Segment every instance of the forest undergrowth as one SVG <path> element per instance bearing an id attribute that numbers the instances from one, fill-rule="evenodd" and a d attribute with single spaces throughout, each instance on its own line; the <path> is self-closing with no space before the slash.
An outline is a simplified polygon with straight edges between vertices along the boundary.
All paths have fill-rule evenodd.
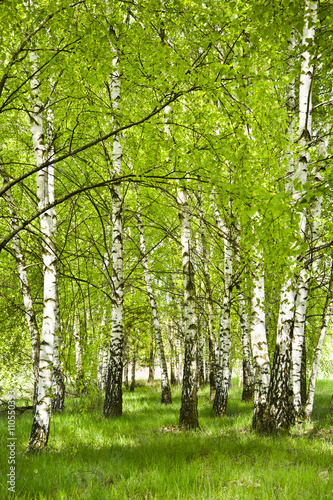
<path id="1" fill-rule="evenodd" d="M 0 417 L 1 441 L 0 467 L 1 481 L 0 499 L 78 499 L 91 500 L 116 499 L 206 500 L 239 499 L 310 499 L 332 498 L 333 484 L 333 412 L 330 403 L 333 381 L 319 381 L 315 400 L 313 422 L 294 427 L 287 436 L 259 436 L 251 430 L 252 404 L 241 402 L 241 391 L 235 380 L 230 392 L 227 417 L 218 418 L 213 415 L 207 387 L 199 390 L 199 431 L 179 432 L 178 427 L 181 388 L 173 386 L 173 405 L 161 406 L 159 384 L 151 387 L 143 383 L 139 384 L 134 393 L 124 392 L 123 417 L 108 419 L 102 417 L 103 393 L 90 394 L 76 398 L 67 398 L 65 412 L 53 416 L 48 450 L 38 454 L 27 454 L 25 450 L 31 426 L 32 416 L 30 411 L 16 416 L 15 428 L 16 446 L 16 478 L 15 495 L 8 492 L 8 429 L 6 416 Z"/>

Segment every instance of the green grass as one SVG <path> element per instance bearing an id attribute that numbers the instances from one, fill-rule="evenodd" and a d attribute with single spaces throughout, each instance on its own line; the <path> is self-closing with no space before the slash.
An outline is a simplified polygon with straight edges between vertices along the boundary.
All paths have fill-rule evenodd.
<path id="1" fill-rule="evenodd" d="M 0 498 L 36 499 L 159 499 L 163 500 L 212 499 L 310 499 L 333 498 L 333 413 L 329 405 L 333 382 L 320 381 L 318 385 L 313 422 L 293 429 L 288 436 L 261 437 L 250 431 L 252 405 L 240 402 L 241 392 L 237 387 L 231 389 L 227 417 L 217 418 L 212 415 L 207 388 L 199 391 L 199 407 L 200 431 L 181 432 L 163 429 L 178 424 L 180 401 L 180 388 L 173 389 L 173 405 L 165 407 L 160 405 L 160 389 L 143 386 L 137 388 L 135 393 L 124 392 L 124 414 L 121 418 L 105 419 L 101 414 L 103 395 L 67 400 L 65 414 L 53 416 L 48 450 L 39 454 L 25 454 L 25 448 L 29 435 L 32 419 L 31 413 L 16 417 L 16 496 L 9 496 L 6 483 L 8 470 L 7 420 L 4 416 L 0 420 L 1 444 L 0 465 L 1 483 Z"/>

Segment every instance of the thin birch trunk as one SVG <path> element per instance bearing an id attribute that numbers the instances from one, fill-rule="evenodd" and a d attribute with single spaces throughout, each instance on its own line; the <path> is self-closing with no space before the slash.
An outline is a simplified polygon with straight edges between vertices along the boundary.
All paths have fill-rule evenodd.
<path id="1" fill-rule="evenodd" d="M 240 319 L 241 335 L 242 357 L 243 384 L 242 401 L 246 402 L 251 401 L 253 394 L 254 387 L 253 389 L 254 376 L 251 352 L 251 344 L 249 332 L 249 319 L 246 307 L 246 303 L 241 284 L 237 284 L 238 298 Z M 235 227 L 235 247 L 234 256 L 237 267 L 240 271 L 241 266 L 240 245 L 240 226 L 236 222 Z"/>
<path id="2" fill-rule="evenodd" d="M 103 412 L 105 416 L 120 416 L 122 413 L 122 384 L 123 354 L 123 242 L 123 226 L 121 186 L 119 182 L 111 184 L 112 204 L 112 321 L 110 343 L 110 352 L 105 389 L 105 398 Z M 112 49 L 113 53 L 113 72 L 111 80 L 112 103 L 115 113 L 119 112 L 120 100 L 120 92 L 119 59 L 116 50 Z M 117 133 L 113 139 L 112 161 L 114 174 L 120 175 L 121 171 L 122 155 L 122 146 L 120 141 L 120 137 Z M 115 125 L 119 124 L 116 117 Z"/>
<path id="3" fill-rule="evenodd" d="M 125 389 L 129 390 L 129 334 L 126 334 L 124 340 L 124 376 L 123 374 L 124 379 L 124 383 Z"/>
<path id="4" fill-rule="evenodd" d="M 149 361 L 149 369 L 148 384 L 153 386 L 154 382 L 154 371 L 155 367 L 154 350 L 154 331 L 152 327 L 150 329 L 150 342 Z"/>
<path id="5" fill-rule="evenodd" d="M 203 270 L 206 293 L 206 300 L 208 311 L 208 332 L 209 366 L 210 401 L 214 401 L 216 390 L 216 368 L 215 345 L 216 340 L 214 330 L 214 312 L 211 288 L 208 259 L 208 254 L 206 236 L 203 214 L 202 203 L 202 188 L 199 183 L 198 190 L 198 199 L 200 222 L 200 228 L 201 242 L 203 265 Z"/>
<path id="6" fill-rule="evenodd" d="M 152 311 L 156 343 L 159 357 L 159 361 L 161 373 L 161 384 L 162 388 L 161 403 L 164 404 L 172 404 L 172 399 L 171 392 L 167 370 L 167 366 L 166 362 L 161 329 L 159 313 L 154 292 L 152 286 L 152 282 L 149 269 L 147 255 L 144 228 L 140 210 L 137 214 L 138 227 L 140 235 L 140 242 L 141 262 L 143 267 L 146 287 Z"/>
<path id="7" fill-rule="evenodd" d="M 205 338 L 203 330 L 201 327 L 201 323 L 199 320 L 198 325 L 198 386 L 199 388 L 203 387 L 205 383 L 204 368 L 204 358 L 205 342 Z"/>
<path id="8" fill-rule="evenodd" d="M 136 367 L 137 357 L 138 351 L 139 339 L 134 339 L 133 346 L 132 360 L 131 373 L 131 379 L 130 392 L 134 392 L 135 388 L 135 381 Z"/>
<path id="9" fill-rule="evenodd" d="M 52 390 L 53 394 L 52 406 L 52 410 L 60 412 L 64 410 L 65 396 L 65 386 L 60 357 L 60 349 L 62 341 L 61 334 L 60 309 L 58 276 L 56 273 L 56 304 L 55 325 L 54 336 L 53 359 L 53 386 Z M 54 156 L 54 151 L 52 143 L 53 139 L 53 127 L 54 119 L 52 111 L 48 110 L 46 127 L 47 129 L 48 151 L 48 157 L 51 158 Z M 55 183 L 54 166 L 50 165 L 48 168 L 48 202 L 52 204 L 55 200 Z M 57 220 L 55 207 L 50 208 L 52 227 L 52 237 L 55 245 L 56 244 L 57 228 Z"/>
<path id="10" fill-rule="evenodd" d="M 44 283 L 43 314 L 43 322 L 40 343 L 40 351 L 38 385 L 38 399 L 35 411 L 30 437 L 27 447 L 28 451 L 40 450 L 47 446 L 50 428 L 52 396 L 52 370 L 55 326 L 56 328 L 57 290 L 56 267 L 56 253 L 53 234 L 52 214 L 49 210 L 40 215 L 40 224 L 43 241 L 43 248 L 42 252 Z M 34 100 L 34 105 L 31 114 L 31 130 L 37 167 L 43 164 L 45 159 L 45 146 L 43 124 L 43 104 L 40 99 L 39 92 L 40 83 L 36 74 L 31 80 L 31 87 Z M 42 211 L 49 201 L 48 184 L 48 169 L 40 169 L 37 174 L 37 189 L 38 209 Z M 37 69 L 37 58 L 35 52 L 30 52 L 30 58 L 33 68 Z"/>
<path id="11" fill-rule="evenodd" d="M 82 360 L 82 347 L 80 331 L 80 318 L 78 314 L 75 314 L 74 321 L 73 330 L 73 334 L 75 346 L 75 355 L 76 377 L 76 391 L 77 395 L 81 394 L 85 388 L 84 376 Z"/>
<path id="12" fill-rule="evenodd" d="M 294 422 L 295 417 L 293 404 L 291 400 L 290 376 L 291 364 L 291 342 L 296 291 L 293 277 L 288 277 L 282 287 L 276 344 L 266 414 L 266 430 L 270 432 L 288 429 Z M 299 155 L 296 169 L 293 180 L 295 186 L 292 193 L 293 205 L 297 205 L 303 193 L 303 186 L 307 180 L 309 157 L 309 151 L 308 147 L 311 140 L 312 94 L 313 73 L 314 69 L 309 52 L 306 48 L 302 55 L 301 70 L 299 90 Z M 307 47 L 314 39 L 317 14 L 317 3 L 306 0 L 305 5 L 305 20 L 302 43 Z M 299 236 L 303 239 L 305 231 L 305 211 L 300 214 L 300 223 Z M 296 260 L 291 258 L 290 267 L 292 271 L 296 269 Z"/>
<path id="13" fill-rule="evenodd" d="M 32 356 L 32 363 L 34 378 L 34 383 L 33 406 L 36 407 L 37 401 L 37 390 L 38 384 L 39 362 L 40 336 L 37 324 L 30 286 L 27 271 L 25 259 L 22 249 L 20 233 L 13 237 L 13 243 L 15 258 L 18 266 L 18 270 L 21 290 L 30 337 Z M 8 189 L 4 197 L 4 198 L 8 205 L 12 230 L 16 230 L 19 226 L 19 221 L 17 213 L 17 209 L 14 200 L 11 189 Z M 4 185 L 8 182 L 8 178 L 6 177 L 4 171 L 2 174 Z"/>
<path id="14" fill-rule="evenodd" d="M 241 335 L 242 357 L 243 386 L 242 397 L 242 401 L 247 402 L 251 401 L 253 396 L 253 391 L 254 375 L 252 361 L 250 342 L 249 329 L 249 319 L 243 294 L 241 291 L 238 298 L 239 304 L 240 317 Z"/>
<path id="15" fill-rule="evenodd" d="M 304 397 L 302 401 L 302 386 L 304 386 L 304 380 L 302 383 L 302 378 L 304 362 L 304 356 L 306 356 L 305 333 L 306 314 L 308 297 L 311 278 L 312 262 L 305 263 L 300 273 L 295 306 L 295 313 L 292 346 L 292 360 L 293 364 L 292 368 L 293 396 L 293 401 L 296 421 L 300 422 L 306 417 L 303 409 Z M 311 207 L 307 235 L 307 239 L 311 248 L 318 236 L 318 229 L 320 220 L 323 195 L 316 197 Z M 324 129 L 325 135 L 318 148 L 318 156 L 327 157 L 330 127 L 328 124 Z M 319 172 L 316 175 L 315 180 L 319 182 L 323 180 Z"/>
<path id="16" fill-rule="evenodd" d="M 216 415 L 221 416 L 226 414 L 229 387 L 230 371 L 231 337 L 230 325 L 231 305 L 232 283 L 232 271 L 233 267 L 232 256 L 232 248 L 229 228 L 224 225 L 218 209 L 214 202 L 214 209 L 215 219 L 218 227 L 224 236 L 224 286 L 222 310 L 220 322 L 220 340 L 219 363 L 217 371 L 216 393 L 213 406 Z"/>
<path id="17" fill-rule="evenodd" d="M 251 326 L 251 336 L 254 371 L 254 406 L 252 424 L 253 429 L 260 431 L 265 429 L 264 418 L 266 408 L 268 392 L 270 380 L 270 365 L 267 341 L 265 321 L 265 289 L 264 274 L 260 257 L 256 257 L 256 267 L 253 279 L 253 285 L 251 301 L 252 303 Z"/>
<path id="18" fill-rule="evenodd" d="M 310 421 L 312 417 L 315 389 L 318 369 L 320 361 L 322 348 L 325 337 L 329 323 L 332 314 L 333 306 L 332 288 L 333 272 L 333 266 L 332 266 L 330 279 L 329 288 L 322 317 L 321 327 L 315 351 L 314 356 L 310 378 L 307 399 L 304 412 L 305 412 L 305 417 Z"/>
<path id="19" fill-rule="evenodd" d="M 97 374 L 98 386 L 100 390 L 104 390 L 105 388 L 106 371 L 108 363 L 108 352 L 105 346 L 105 342 L 104 337 L 105 337 L 106 313 L 106 309 L 107 308 L 103 307 L 102 320 L 100 326 L 100 331 L 99 342 L 100 344 L 98 356 L 99 362 L 97 368 Z"/>
<path id="20" fill-rule="evenodd" d="M 185 355 L 183 376 L 182 391 L 179 425 L 180 430 L 194 429 L 199 427 L 197 401 L 197 329 L 196 306 L 196 295 L 192 257 L 191 233 L 190 216 L 188 205 L 187 194 L 186 189 L 178 189 L 177 194 L 181 234 L 182 259 L 184 286 L 184 305 L 185 333 L 184 337 L 185 347 Z"/>

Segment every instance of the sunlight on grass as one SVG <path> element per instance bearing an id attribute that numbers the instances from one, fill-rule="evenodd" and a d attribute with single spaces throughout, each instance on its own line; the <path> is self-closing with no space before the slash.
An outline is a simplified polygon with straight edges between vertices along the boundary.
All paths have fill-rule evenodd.
<path id="1" fill-rule="evenodd" d="M 106 420 L 102 415 L 103 394 L 67 399 L 65 414 L 53 416 L 48 450 L 42 454 L 26 455 L 25 448 L 31 425 L 31 414 L 16 416 L 17 454 L 16 497 L 7 497 L 6 474 L 6 452 L 1 455 L 1 485 L 0 498 L 35 499 L 164 499 L 258 499 L 298 499 L 331 498 L 333 483 L 333 435 L 332 431 L 333 413 L 329 408 L 330 384 L 319 382 L 313 424 L 305 423 L 292 429 L 288 436 L 261 437 L 251 431 L 252 405 L 240 402 L 241 392 L 238 387 L 231 388 L 227 417 L 217 419 L 212 412 L 207 388 L 199 390 L 199 407 L 200 431 L 179 432 L 177 428 L 180 403 L 180 387 L 173 388 L 173 404 L 165 407 L 160 404 L 159 389 L 141 386 L 134 393 L 124 392 L 124 416 Z M 2 442 L 2 450 L 6 450 L 6 418 L 0 420 Z"/>

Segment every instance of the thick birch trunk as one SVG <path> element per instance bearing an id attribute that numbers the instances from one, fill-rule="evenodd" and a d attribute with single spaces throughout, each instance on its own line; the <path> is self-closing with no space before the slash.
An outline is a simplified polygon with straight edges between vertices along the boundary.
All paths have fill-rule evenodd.
<path id="1" fill-rule="evenodd" d="M 291 368 L 291 341 L 296 293 L 293 278 L 287 278 L 282 288 L 276 343 L 270 388 L 268 398 L 269 402 L 267 406 L 266 419 L 266 430 L 270 432 L 288 429 L 295 422 L 294 407 L 291 401 L 291 390 L 289 381 Z M 302 55 L 299 95 L 299 156 L 293 180 L 299 181 L 292 193 L 293 204 L 296 206 L 302 195 L 303 187 L 307 180 L 309 157 L 309 151 L 308 147 L 311 140 L 312 95 L 312 86 L 314 69 L 309 51 L 305 50 Z M 317 11 L 317 4 L 306 0 L 305 5 L 305 20 L 302 42 L 307 48 L 310 40 L 314 40 Z M 304 210 L 300 215 L 300 227 L 299 234 L 300 238 L 304 238 L 306 218 Z M 294 260 L 290 266 L 292 270 L 297 266 Z"/>
<path id="2" fill-rule="evenodd" d="M 13 239 L 13 243 L 15 258 L 18 266 L 18 270 L 21 290 L 30 337 L 32 354 L 32 364 L 34 376 L 34 385 L 33 406 L 36 407 L 37 401 L 37 390 L 38 384 L 39 362 L 40 337 L 36 319 L 28 276 L 27 274 L 25 258 L 22 250 L 20 233 L 18 233 Z M 12 230 L 16 230 L 19 226 L 17 211 L 11 189 L 9 189 L 4 196 L 4 198 L 8 205 Z M 8 181 L 8 180 L 4 173 L 2 173 L 3 181 L 5 185 Z"/>
<path id="3" fill-rule="evenodd" d="M 53 232 L 52 214 L 49 210 L 40 215 L 41 234 L 43 239 L 43 248 L 42 252 L 44 283 L 43 314 L 43 322 L 40 345 L 40 351 L 38 385 L 38 398 L 31 433 L 27 447 L 28 451 L 40 450 L 47 446 L 50 427 L 52 396 L 52 371 L 55 329 L 56 325 L 57 301 L 56 254 Z M 39 89 L 40 83 L 35 75 L 31 80 L 32 93 L 35 101 L 31 115 L 31 131 L 37 167 L 43 164 L 45 157 L 45 145 L 42 114 L 43 106 L 39 96 Z M 48 169 L 42 169 L 37 174 L 37 189 L 38 209 L 42 210 L 49 202 Z M 35 70 L 37 66 L 37 59 L 35 53 L 31 51 L 30 59 Z"/>
<path id="4" fill-rule="evenodd" d="M 179 424 L 179 428 L 184 430 L 197 428 L 199 427 L 197 401 L 197 329 L 196 306 L 196 296 L 192 258 L 191 234 L 190 217 L 187 199 L 187 194 L 185 189 L 178 189 L 177 196 L 181 233 L 182 259 L 184 286 L 184 305 L 185 333 L 184 337 L 185 347 L 185 353 L 180 414 Z"/>
<path id="5" fill-rule="evenodd" d="M 120 183 L 113 183 L 111 188 L 112 198 L 112 322 L 110 342 L 110 352 L 105 391 L 105 398 L 103 411 L 105 416 L 118 416 L 122 414 L 122 388 L 123 348 L 123 241 L 123 228 L 121 188 Z M 114 50 L 113 67 L 114 69 L 111 81 L 112 101 L 115 112 L 119 111 L 120 99 L 120 80 L 118 71 L 119 63 L 118 56 Z M 122 148 L 119 135 L 115 135 L 113 139 L 113 149 L 112 153 L 113 171 L 116 175 L 120 175 L 121 171 L 122 153 Z"/>
<path id="6" fill-rule="evenodd" d="M 198 187 L 198 198 L 200 222 L 200 228 L 201 242 L 203 265 L 203 269 L 206 292 L 206 300 L 208 311 L 208 326 L 209 370 L 210 397 L 210 401 L 214 401 L 216 390 L 216 368 L 215 345 L 216 341 L 214 331 L 214 313 L 210 279 L 208 259 L 208 254 L 206 236 L 202 206 L 202 189 L 200 184 Z"/>
<path id="7" fill-rule="evenodd" d="M 216 222 L 218 227 L 224 236 L 224 286 L 222 310 L 220 324 L 220 340 L 219 365 L 217 370 L 216 393 L 213 406 L 216 415 L 221 416 L 226 414 L 229 387 L 230 371 L 231 337 L 230 325 L 231 305 L 232 283 L 232 270 L 233 266 L 232 257 L 232 246 L 230 240 L 230 231 L 224 225 L 219 212 L 215 203 L 214 209 Z"/>
<path id="8" fill-rule="evenodd" d="M 270 380 L 270 366 L 265 323 L 265 292 L 264 273 L 259 258 L 257 258 L 256 268 L 253 280 L 252 300 L 251 329 L 251 335 L 253 359 L 254 371 L 254 405 L 252 427 L 256 430 L 261 431 L 264 427 L 264 417 L 267 401 L 268 392 Z"/>
<path id="9" fill-rule="evenodd" d="M 161 383 L 162 389 L 161 404 L 171 404 L 172 400 L 171 391 L 168 377 L 167 368 L 163 343 L 161 330 L 159 313 L 154 293 L 153 291 L 151 278 L 148 263 L 145 238 L 143 223 L 141 213 L 139 211 L 137 217 L 139 233 L 140 233 L 140 249 L 142 260 L 141 260 L 144 272 L 146 287 L 153 315 L 153 323 L 155 332 L 155 336 L 161 372 Z"/>

